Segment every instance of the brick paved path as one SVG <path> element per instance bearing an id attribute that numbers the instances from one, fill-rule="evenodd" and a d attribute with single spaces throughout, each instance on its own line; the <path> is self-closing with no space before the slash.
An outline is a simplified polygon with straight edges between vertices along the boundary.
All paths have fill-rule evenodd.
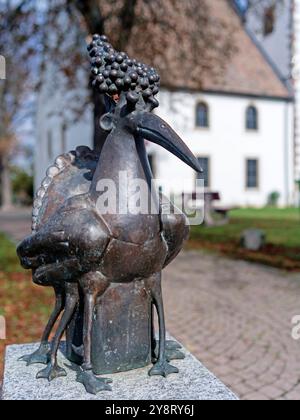
<path id="1" fill-rule="evenodd" d="M 300 400 L 300 343 L 291 339 L 291 320 L 294 315 L 300 314 L 300 276 L 261 266 L 240 261 L 235 261 L 197 252 L 182 253 L 178 258 L 164 273 L 164 289 L 168 329 L 212 371 L 243 399 L 281 399 Z M 9 233 L 16 241 L 30 232 L 30 219 L 28 211 L 4 215 L 0 213 L 0 230 Z"/>
<path id="2" fill-rule="evenodd" d="M 186 345 L 201 361 L 243 399 L 255 400 L 272 399 L 285 399 L 300 400 L 300 343 L 291 338 L 291 320 L 294 315 L 300 314 L 300 276 L 288 274 L 281 271 L 240 261 L 235 261 L 196 252 L 183 254 L 167 269 L 164 279 L 164 288 L 168 326 L 169 331 Z"/>

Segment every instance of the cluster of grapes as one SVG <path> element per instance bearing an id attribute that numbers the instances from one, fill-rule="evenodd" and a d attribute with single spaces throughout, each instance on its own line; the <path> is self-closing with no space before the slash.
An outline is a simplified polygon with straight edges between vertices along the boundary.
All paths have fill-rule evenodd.
<path id="1" fill-rule="evenodd" d="M 127 101 L 135 105 L 139 100 L 141 95 L 146 103 L 150 103 L 153 108 L 157 107 L 159 104 L 155 96 L 159 93 L 160 77 L 156 71 L 152 66 L 151 68 L 143 64 L 134 59 L 130 59 L 126 53 L 115 51 L 109 42 L 106 36 L 94 35 L 93 40 L 88 47 L 89 54 L 91 58 L 92 74 L 94 78 L 93 85 L 101 94 L 107 94 L 113 97 L 122 93 L 120 92 L 127 92 Z"/>

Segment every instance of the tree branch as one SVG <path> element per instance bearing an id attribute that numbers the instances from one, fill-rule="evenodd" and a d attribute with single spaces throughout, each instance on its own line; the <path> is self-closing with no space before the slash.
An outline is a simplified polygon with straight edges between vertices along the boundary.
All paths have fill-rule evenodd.
<path id="1" fill-rule="evenodd" d="M 67 4 L 74 4 L 82 15 L 85 21 L 88 30 L 91 34 L 96 33 L 100 34 L 104 33 L 104 19 L 99 5 L 99 1 L 95 0 L 67 0 Z"/>
<path id="2" fill-rule="evenodd" d="M 136 8 L 137 0 L 124 0 L 124 4 L 120 13 L 119 18 L 121 26 L 117 48 L 120 50 L 124 50 L 132 32 L 133 27 L 135 23 L 136 15 Z"/>

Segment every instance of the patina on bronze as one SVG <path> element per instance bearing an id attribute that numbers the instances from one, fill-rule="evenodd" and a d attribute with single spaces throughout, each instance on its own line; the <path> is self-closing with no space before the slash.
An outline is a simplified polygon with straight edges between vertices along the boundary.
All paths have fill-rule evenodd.
<path id="1" fill-rule="evenodd" d="M 148 374 L 166 376 L 179 371 L 168 361 L 182 357 L 178 344 L 166 341 L 166 335 L 161 285 L 161 271 L 178 255 L 189 234 L 188 222 L 183 214 L 174 210 L 174 206 L 164 197 L 151 188 L 152 175 L 145 147 L 145 140 L 161 145 L 195 170 L 201 172 L 198 161 L 169 125 L 151 112 L 160 104 L 155 97 L 159 91 L 159 76 L 155 70 L 114 50 L 105 36 L 95 35 L 88 48 L 91 59 L 94 88 L 107 97 L 107 112 L 101 119 L 101 127 L 109 133 L 100 155 L 86 147 L 80 147 L 75 151 L 58 157 L 53 166 L 48 169 L 46 177 L 37 193 L 33 213 L 33 233 L 18 246 L 18 254 L 24 268 L 33 270 L 33 280 L 37 285 L 54 287 L 56 297 L 56 304 L 43 336 L 40 348 L 33 354 L 21 358 L 29 364 L 40 363 L 48 365 L 36 377 L 52 380 L 66 375 L 66 371 L 57 364 L 57 353 L 63 334 L 67 331 L 67 352 L 69 359 L 79 365 L 77 381 L 82 383 L 88 392 L 95 394 L 100 391 L 111 390 L 110 380 L 95 375 L 108 374 L 146 366 L 154 362 Z M 99 186 L 103 180 L 111 180 L 117 191 L 122 188 L 119 173 L 125 173 L 128 182 L 136 179 L 145 181 L 148 207 L 146 212 L 104 212 L 99 209 L 99 201 L 106 192 Z M 155 307 L 159 322 L 159 342 L 156 342 L 153 318 Z M 131 207 L 129 203 L 135 191 L 128 189 L 125 195 L 125 208 Z M 50 333 L 62 313 L 53 341 L 49 343 Z M 121 198 L 118 194 L 115 199 L 118 210 Z M 158 210 L 153 213 L 153 202 Z M 166 213 L 165 207 L 172 210 Z"/>

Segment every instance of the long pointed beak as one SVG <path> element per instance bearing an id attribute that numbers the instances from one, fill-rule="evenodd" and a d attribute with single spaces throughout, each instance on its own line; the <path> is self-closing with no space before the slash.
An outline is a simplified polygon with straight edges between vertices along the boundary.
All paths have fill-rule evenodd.
<path id="1" fill-rule="evenodd" d="M 147 140 L 161 146 L 173 154 L 197 172 L 202 173 L 203 171 L 197 159 L 183 141 L 168 124 L 155 114 L 149 113 L 144 113 L 139 115 L 136 122 L 137 124 L 137 131 L 138 135 Z"/>

